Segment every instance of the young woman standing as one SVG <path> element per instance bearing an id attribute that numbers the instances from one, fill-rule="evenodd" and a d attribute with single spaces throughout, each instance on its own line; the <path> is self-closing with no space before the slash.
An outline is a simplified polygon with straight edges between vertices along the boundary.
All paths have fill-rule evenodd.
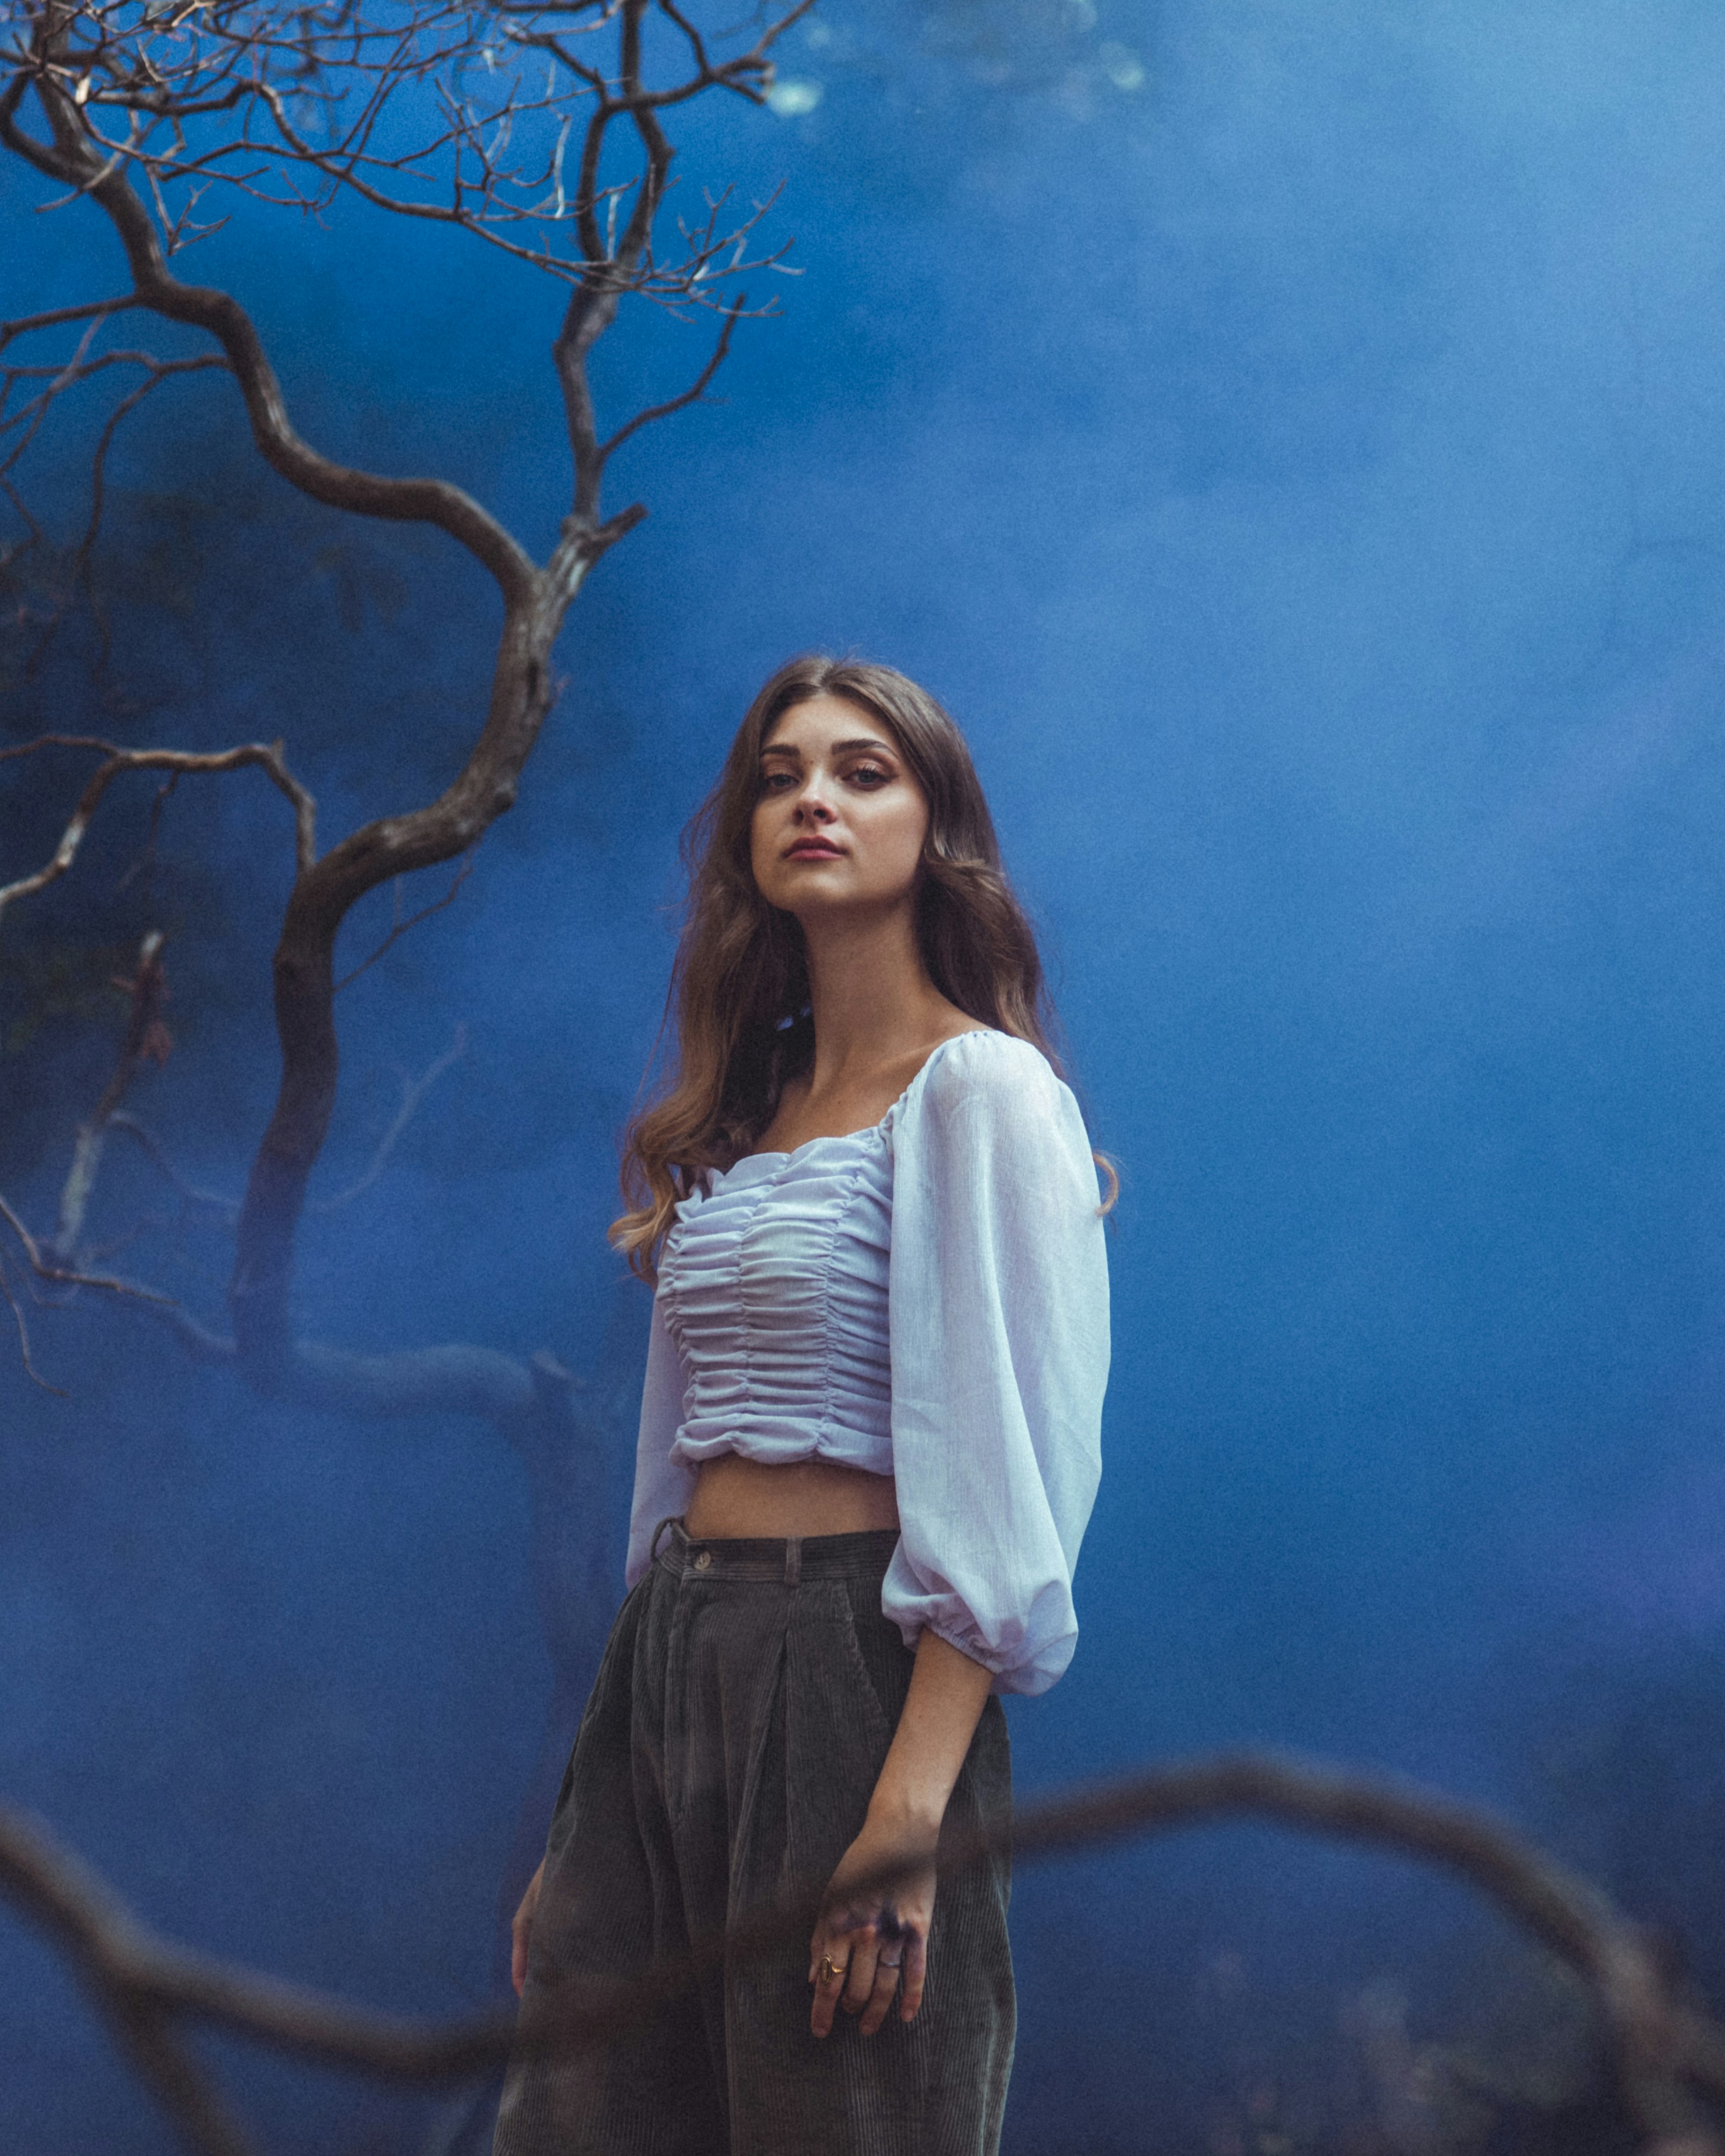
<path id="1" fill-rule="evenodd" d="M 1099 1476 L 1098 1429 L 1108 1360 L 1107 1278 L 1094 1155 L 1044 1040 L 1041 971 L 962 736 L 927 692 L 890 668 L 808 657 L 782 668 L 756 697 L 691 836 L 691 895 L 673 985 L 680 1059 L 670 1089 L 630 1127 L 618 1243 L 655 1282 L 624 1602 L 583 1719 L 542 1864 L 516 1921 L 523 2027 L 554 2027 L 560 1987 L 620 1981 L 797 1886 L 829 1882 L 809 1954 L 729 1964 L 603 2052 L 518 2058 L 505 2086 L 497 2156 L 987 2156 L 997 2148 L 1015 2024 L 1008 1935 L 1009 1763 L 998 1692 L 1042 1692 L 1066 1667 L 1076 1635 L 1070 1580 Z M 999 1852 L 935 1889 L 941 1834 L 982 1827 Z M 885 1895 L 852 1883 L 908 1857 L 915 1873 Z"/>

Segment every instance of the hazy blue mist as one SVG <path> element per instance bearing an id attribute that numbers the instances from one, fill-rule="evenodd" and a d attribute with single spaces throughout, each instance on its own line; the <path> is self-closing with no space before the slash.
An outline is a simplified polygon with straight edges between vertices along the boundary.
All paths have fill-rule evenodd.
<path id="1" fill-rule="evenodd" d="M 1043 929 L 1092 1132 L 1121 1163 L 1106 1475 L 1079 1579 L 1084 1637 L 1069 1677 L 1012 1717 L 1021 1789 L 1219 1744 L 1263 1741 L 1394 1768 L 1499 1804 L 1686 1943 L 1725 2006 L 1724 1235 L 1725 895 L 1725 16 L 1689 0 L 1365 0 L 833 3 L 784 64 L 821 96 L 798 117 L 691 110 L 685 188 L 733 175 L 797 240 L 783 320 L 744 330 L 714 408 L 680 415 L 619 457 L 613 491 L 653 514 L 598 570 L 564 639 L 568 686 L 521 793 L 459 899 L 343 995 L 347 1085 L 321 1188 L 358 1168 L 393 1103 L 388 1075 L 472 1034 L 376 1191 L 304 1236 L 303 1329 L 361 1347 L 467 1337 L 633 1383 L 646 1310 L 605 1249 L 619 1130 L 655 1037 L 673 931 L 676 839 L 758 679 L 796 648 L 859 649 L 924 679 L 968 729 L 1014 873 Z M 458 1419 L 379 1426 L 289 1413 L 182 1363 L 142 1325 L 83 1309 L 35 1321 L 52 1401 L 0 1358 L 0 1793 L 38 1809 L 151 1919 L 182 1939 L 393 2008 L 451 2010 L 493 1997 L 498 1897 L 550 1681 L 526 1571 L 526 1482 L 490 1430 Z M 1215 2149 L 1249 2083 L 1317 2076 L 1393 1983 L 1439 2037 L 1540 1985 L 1455 1890 L 1406 1868 L 1238 1830 L 1022 1873 L 1014 1912 L 1024 2023 L 1008 2142 L 1015 2156 Z M 122 457 L 135 737 L 213 743 L 284 733 L 331 835 L 442 783 L 480 708 L 495 602 L 446 542 L 344 525 L 253 470 L 232 390 L 209 377 L 166 390 Z M 556 295 L 492 257 L 349 213 L 328 229 L 240 218 L 203 253 L 259 316 L 304 431 L 332 454 L 468 484 L 542 553 L 566 503 L 549 343 Z M 252 776 L 177 793 L 162 832 L 179 1047 L 141 1106 L 203 1180 L 236 1189 L 273 1091 L 267 950 L 289 864 L 283 804 Z M 0 1925 L 0 2139 L 24 2156 L 142 2156 L 167 2144 L 45 1949 Z M 47 1222 L 74 1124 L 111 1055 L 111 1020 L 61 1021 L 0 1062 L 6 1194 Z M 271 2151 L 412 2151 L 428 2107 L 285 2067 L 235 2066 Z M 37 219 L 6 177 L 0 312 L 104 290 L 116 252 L 92 213 Z M 5 932 L 136 933 L 146 790 L 119 797 L 76 886 Z M 612 409 L 675 389 L 700 362 L 699 333 L 643 319 L 602 360 Z M 1 873 L 42 850 L 75 780 L 46 802 L 8 777 Z M 595 1531 L 620 1545 L 626 1430 L 593 1463 Z M 107 725 L 66 669 L 13 724 Z M 168 1283 L 213 1313 L 221 1288 L 211 1240 Z M 151 1187 L 126 1167 L 104 1200 L 116 1229 Z M 357 957 L 388 916 L 375 897 L 346 932 Z"/>

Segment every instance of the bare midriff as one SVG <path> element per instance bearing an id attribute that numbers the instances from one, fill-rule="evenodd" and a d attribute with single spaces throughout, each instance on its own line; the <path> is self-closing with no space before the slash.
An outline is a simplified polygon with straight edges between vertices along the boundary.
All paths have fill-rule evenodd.
<path id="1" fill-rule="evenodd" d="M 898 1527 L 899 1519 L 892 1478 L 825 1460 L 814 1460 L 780 1464 L 764 1463 L 728 1452 L 701 1463 L 684 1526 L 688 1535 L 700 1540 L 824 1536 Z"/>

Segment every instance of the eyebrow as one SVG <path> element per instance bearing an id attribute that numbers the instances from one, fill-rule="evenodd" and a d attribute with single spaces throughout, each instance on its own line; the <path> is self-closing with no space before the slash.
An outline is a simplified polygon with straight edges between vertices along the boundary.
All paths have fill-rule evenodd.
<path id="1" fill-rule="evenodd" d="M 890 755 L 896 753 L 890 743 L 875 737 L 857 737 L 837 742 L 832 744 L 830 752 L 836 753 L 867 750 L 880 751 Z M 774 743 L 767 746 L 760 752 L 762 757 L 783 756 L 802 761 L 802 751 L 793 744 Z"/>

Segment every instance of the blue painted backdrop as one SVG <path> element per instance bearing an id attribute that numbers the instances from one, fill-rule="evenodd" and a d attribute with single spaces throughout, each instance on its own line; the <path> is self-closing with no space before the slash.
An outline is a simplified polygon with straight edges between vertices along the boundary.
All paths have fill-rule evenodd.
<path id="1" fill-rule="evenodd" d="M 1022 1787 L 1223 1743 L 1266 1740 L 1402 1769 L 1498 1804 L 1687 1943 L 1702 1982 L 1725 1985 L 1725 1467 L 1719 1463 L 1725 585 L 1725 19 L 1693 0 L 1448 0 L 834 4 L 790 50 L 781 114 L 687 113 L 685 185 L 732 177 L 798 239 L 784 319 L 742 333 L 721 394 L 632 446 L 614 482 L 654 514 L 598 571 L 565 639 L 568 686 L 521 794 L 459 899 L 343 995 L 348 1085 L 323 1187 L 361 1165 L 391 1106 L 386 1065 L 423 1066 L 464 1024 L 473 1037 L 374 1192 L 305 1237 L 305 1328 L 361 1346 L 475 1337 L 628 1384 L 645 1314 L 605 1249 L 618 1130 L 653 1040 L 671 942 L 676 839 L 757 679 L 794 648 L 860 649 L 926 680 L 968 728 L 1015 875 L 1042 927 L 1094 1136 L 1122 1164 L 1107 1474 L 1080 1578 L 1085 1638 L 1069 1678 L 1012 1719 Z M 492 1432 L 455 1419 L 373 1427 L 271 1409 L 125 1319 L 80 1311 L 36 1322 L 50 1401 L 0 1358 L 0 1789 L 39 1810 L 174 1935 L 382 2005 L 446 2010 L 493 1996 L 497 1900 L 550 1681 L 525 1569 L 526 1481 Z M 1329 2107 L 1394 2112 L 1394 2058 L 1513 2025 L 1552 2088 L 1579 2087 L 1569 2000 L 1452 1889 L 1397 1866 L 1237 1830 L 1024 1873 L 1016 1912 L 1024 2022 L 1009 2144 L 1016 2153 L 1325 2145 Z M 495 607 L 479 574 L 438 538 L 346 526 L 254 471 L 228 388 L 207 377 L 168 388 L 124 452 L 116 525 L 129 737 L 213 743 L 283 733 L 334 834 L 443 781 L 480 709 Z M 350 213 L 328 229 L 243 217 L 203 249 L 263 323 L 304 432 L 334 454 L 463 481 L 543 552 L 566 500 L 548 346 L 556 297 L 495 259 Z M 161 836 L 177 1049 L 143 1107 L 202 1179 L 235 1188 L 272 1093 L 266 956 L 289 862 L 282 804 L 250 777 L 178 793 Z M 165 2145 L 50 1955 L 0 1925 L 0 2138 L 30 2156 Z M 76 1014 L 7 1035 L 7 1192 L 46 1222 L 76 1114 L 101 1083 L 113 1021 Z M 278 2151 L 415 2149 L 435 2107 L 222 2053 Z M 135 932 L 144 791 L 116 798 L 78 884 L 8 927 L 3 993 L 32 1010 L 31 937 Z M 5 312 L 106 290 L 112 243 L 77 208 L 39 221 L 6 177 Z M 654 319 L 622 333 L 600 364 L 613 409 L 676 386 L 697 360 L 693 334 Z M 43 844 L 75 772 L 8 775 L 5 870 Z M 18 706 L 13 725 L 105 723 L 69 668 Z M 217 1246 L 193 1240 L 168 1285 L 217 1310 Z M 596 1532 L 616 1533 L 622 1431 L 593 1460 Z M 103 1199 L 116 1229 L 150 1193 L 126 1167 Z M 385 921 L 380 898 L 347 932 L 357 957 Z"/>

